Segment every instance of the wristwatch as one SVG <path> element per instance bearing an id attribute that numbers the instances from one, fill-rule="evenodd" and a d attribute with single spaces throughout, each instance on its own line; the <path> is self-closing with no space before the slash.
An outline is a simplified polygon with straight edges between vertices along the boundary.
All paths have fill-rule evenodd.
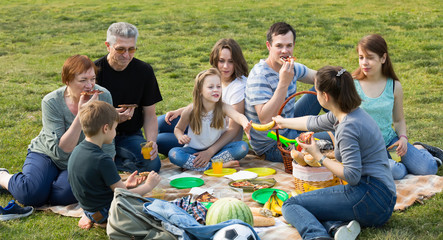
<path id="1" fill-rule="evenodd" d="M 324 154 L 321 159 L 317 162 L 321 163 L 319 164 L 323 166 L 323 161 L 324 161 L 326 157 Z"/>

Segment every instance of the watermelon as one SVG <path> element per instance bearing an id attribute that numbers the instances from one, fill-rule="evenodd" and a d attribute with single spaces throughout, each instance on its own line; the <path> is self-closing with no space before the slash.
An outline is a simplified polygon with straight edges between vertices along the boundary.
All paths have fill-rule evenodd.
<path id="1" fill-rule="evenodd" d="M 207 213 L 206 221 L 206 225 L 213 225 L 232 219 L 237 219 L 241 220 L 250 225 L 253 226 L 253 216 L 251 211 L 249 207 L 243 202 L 237 199 L 233 198 L 221 198 L 214 203 L 209 209 Z"/>

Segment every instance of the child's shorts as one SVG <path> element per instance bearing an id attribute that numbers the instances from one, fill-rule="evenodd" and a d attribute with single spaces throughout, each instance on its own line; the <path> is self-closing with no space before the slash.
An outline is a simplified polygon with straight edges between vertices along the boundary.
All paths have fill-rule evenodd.
<path id="1" fill-rule="evenodd" d="M 99 224 L 107 222 L 109 211 L 109 207 L 106 208 L 106 207 L 96 212 L 91 212 L 84 210 L 85 215 L 93 222 Z"/>

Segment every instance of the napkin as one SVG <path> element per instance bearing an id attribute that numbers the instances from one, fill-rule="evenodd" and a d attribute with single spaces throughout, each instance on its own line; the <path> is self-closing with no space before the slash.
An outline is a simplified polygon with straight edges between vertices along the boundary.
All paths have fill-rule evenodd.
<path id="1" fill-rule="evenodd" d="M 240 171 L 230 175 L 227 175 L 223 176 L 231 179 L 235 181 L 235 180 L 246 179 L 252 179 L 258 177 L 258 174 L 253 172 L 247 171 Z"/>
<path id="2" fill-rule="evenodd" d="M 205 192 L 207 192 L 212 195 L 214 193 L 214 189 L 210 188 L 193 187 L 193 189 L 192 187 L 189 193 L 191 193 L 193 195 L 199 195 Z"/>
<path id="3" fill-rule="evenodd" d="M 193 177 L 200 178 L 203 176 L 201 175 L 195 175 L 184 172 L 176 175 L 174 175 L 168 178 L 171 181 L 178 178 L 189 177 Z"/>

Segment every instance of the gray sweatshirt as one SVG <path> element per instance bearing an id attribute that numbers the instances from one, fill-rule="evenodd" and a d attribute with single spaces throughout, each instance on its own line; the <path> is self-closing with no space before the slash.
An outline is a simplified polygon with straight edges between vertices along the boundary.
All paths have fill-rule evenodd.
<path id="1" fill-rule="evenodd" d="M 335 156 L 337 160 L 343 163 L 345 180 L 351 185 L 356 185 L 363 176 L 370 176 L 375 178 L 384 183 L 389 190 L 395 195 L 396 189 L 389 165 L 386 149 L 383 138 L 378 126 L 372 118 L 361 108 L 357 108 L 345 116 L 342 122 L 338 122 L 335 116 L 331 112 L 318 116 L 310 116 L 307 123 L 307 128 L 311 131 L 317 132 L 322 131 L 335 131 Z"/>
<path id="2" fill-rule="evenodd" d="M 30 151 L 41 153 L 49 156 L 57 167 L 63 170 L 67 169 L 67 165 L 70 154 L 63 151 L 59 146 L 59 142 L 64 133 L 68 130 L 75 118 L 75 116 L 68 108 L 64 99 L 64 93 L 66 89 L 66 85 L 46 95 L 42 101 L 42 122 L 43 126 L 41 131 L 37 137 L 33 139 L 28 147 Z M 99 100 L 107 102 L 112 105 L 112 97 L 108 90 L 96 84 L 94 88 L 105 92 L 99 95 Z M 103 151 L 108 154 L 113 158 L 115 155 L 115 144 L 103 144 Z M 77 145 L 86 138 L 82 132 L 81 132 Z"/>

